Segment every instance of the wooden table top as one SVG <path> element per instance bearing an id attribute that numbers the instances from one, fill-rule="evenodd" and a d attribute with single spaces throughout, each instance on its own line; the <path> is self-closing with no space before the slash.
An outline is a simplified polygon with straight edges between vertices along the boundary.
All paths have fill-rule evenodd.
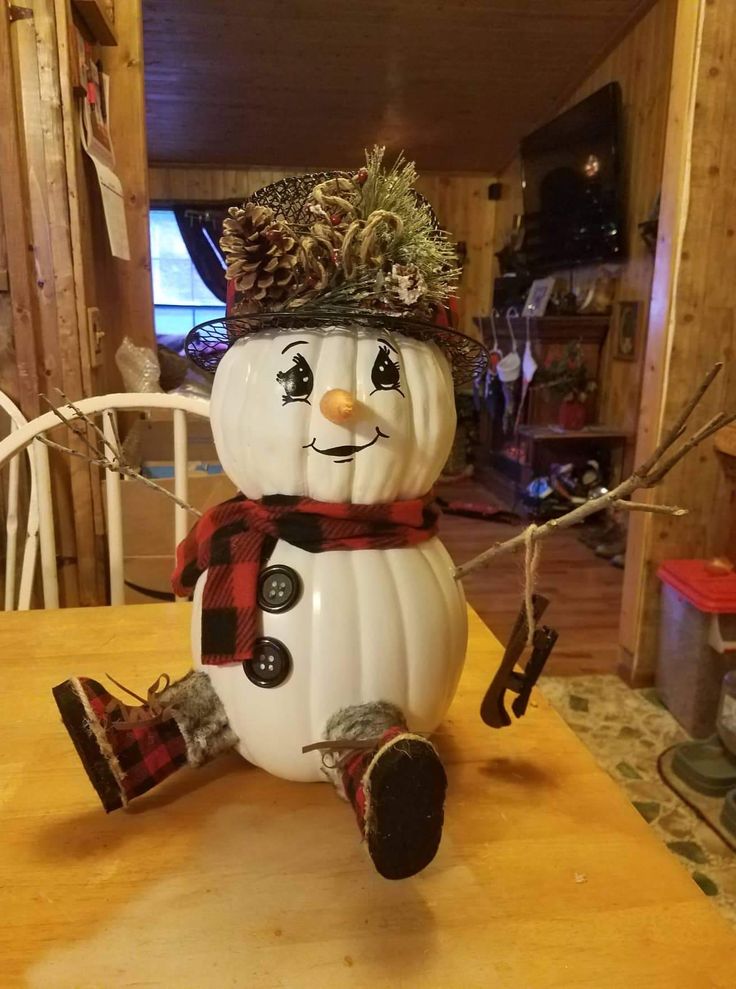
<path id="1" fill-rule="evenodd" d="M 123 812 L 105 816 L 58 718 L 49 688 L 71 674 L 112 675 L 142 694 L 160 671 L 181 674 L 187 669 L 189 605 L 166 604 L 0 615 L 2 798 L 0 984 L 48 988 L 141 986 L 353 989 L 359 987 L 482 989 L 732 989 L 736 982 L 736 935 L 586 750 L 538 694 L 525 720 L 498 733 L 485 728 L 477 714 L 479 702 L 499 657 L 499 644 L 475 615 L 471 614 L 469 659 L 455 703 L 437 740 L 448 768 L 449 791 L 444 841 L 435 862 L 419 877 L 395 884 L 373 873 L 350 811 L 326 785 L 290 783 L 267 776 L 232 753 L 198 771 L 185 770 Z"/>

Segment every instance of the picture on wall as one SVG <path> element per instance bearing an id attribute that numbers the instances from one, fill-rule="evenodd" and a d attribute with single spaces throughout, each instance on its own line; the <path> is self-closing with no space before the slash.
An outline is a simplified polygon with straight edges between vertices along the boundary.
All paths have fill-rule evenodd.
<path id="1" fill-rule="evenodd" d="M 542 279 L 538 279 L 533 282 L 529 290 L 524 307 L 522 315 L 525 317 L 540 317 L 544 315 L 555 286 L 555 277 L 549 277 Z"/>
<path id="2" fill-rule="evenodd" d="M 641 301 L 635 301 L 621 301 L 616 304 L 614 318 L 614 341 L 613 354 L 616 359 L 632 361 L 637 360 L 638 340 L 640 334 L 639 325 L 642 309 Z"/>

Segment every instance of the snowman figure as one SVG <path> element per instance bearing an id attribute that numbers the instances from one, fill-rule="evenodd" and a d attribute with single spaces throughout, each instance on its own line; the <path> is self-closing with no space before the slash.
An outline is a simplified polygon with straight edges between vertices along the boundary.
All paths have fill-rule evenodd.
<path id="1" fill-rule="evenodd" d="M 453 250 L 424 200 L 413 189 L 414 169 L 402 162 L 385 171 L 377 149 L 359 172 L 299 176 L 259 191 L 226 221 L 222 245 L 229 267 L 228 317 L 193 329 L 186 350 L 195 363 L 215 373 L 211 404 L 212 430 L 221 465 L 242 494 L 203 515 L 178 550 L 174 589 L 193 598 L 191 673 L 175 683 L 162 676 L 138 705 L 128 704 L 88 677 L 71 678 L 54 689 L 59 711 L 106 811 L 126 805 L 184 765 L 199 766 L 231 747 L 269 773 L 291 780 L 331 782 L 352 807 L 374 866 L 387 879 L 412 876 L 433 860 L 441 835 L 447 777 L 430 737 L 445 715 L 455 693 L 466 650 L 466 604 L 450 558 L 437 535 L 438 514 L 430 494 L 449 453 L 455 429 L 454 384 L 483 364 L 483 348 L 437 321 L 456 275 Z"/>

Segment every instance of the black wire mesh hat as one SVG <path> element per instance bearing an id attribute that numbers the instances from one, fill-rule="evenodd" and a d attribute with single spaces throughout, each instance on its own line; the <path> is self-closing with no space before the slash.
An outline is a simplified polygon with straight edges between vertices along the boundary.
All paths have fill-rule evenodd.
<path id="1" fill-rule="evenodd" d="M 484 370 L 488 356 L 482 344 L 451 327 L 441 300 L 452 291 L 455 270 L 453 248 L 426 199 L 412 188 L 416 172 L 400 160 L 388 173 L 381 171 L 382 149 L 375 149 L 359 173 L 323 172 L 287 177 L 256 191 L 240 209 L 231 209 L 221 243 L 228 265 L 228 315 L 196 325 L 185 338 L 186 355 L 201 368 L 213 374 L 223 356 L 236 341 L 255 333 L 314 328 L 380 329 L 437 344 L 448 358 L 456 385 Z"/>

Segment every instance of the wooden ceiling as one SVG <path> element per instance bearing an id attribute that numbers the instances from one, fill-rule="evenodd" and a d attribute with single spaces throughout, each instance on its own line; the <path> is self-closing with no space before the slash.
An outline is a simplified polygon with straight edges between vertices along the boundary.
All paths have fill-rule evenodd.
<path id="1" fill-rule="evenodd" d="M 354 164 L 366 146 L 381 142 L 394 151 L 404 148 L 422 170 L 497 172 L 514 156 L 520 137 L 549 118 L 601 58 L 652 5 L 653 0 L 207 0 L 144 0 L 145 67 L 149 155 L 153 162 L 227 165 L 340 167 Z"/>

